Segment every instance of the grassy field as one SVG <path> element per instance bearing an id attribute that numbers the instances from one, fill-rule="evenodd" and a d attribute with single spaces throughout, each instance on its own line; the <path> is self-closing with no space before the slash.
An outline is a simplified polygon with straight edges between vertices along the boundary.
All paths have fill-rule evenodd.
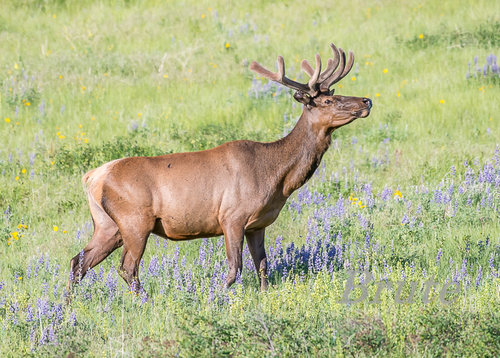
<path id="1" fill-rule="evenodd" d="M 222 1 L 129 1 L 23 0 L 0 2 L 0 268 L 0 356 L 182 356 L 495 356 L 500 350 L 500 133 L 499 118 L 500 78 L 490 54 L 500 55 L 500 1 L 422 1 L 244 2 Z M 70 305 L 64 304 L 70 259 L 84 247 L 92 235 L 92 224 L 80 178 L 86 171 L 114 158 L 206 149 L 237 138 L 272 142 L 289 132 L 302 111 L 289 92 L 256 77 L 247 67 L 253 59 L 271 69 L 278 54 L 284 55 L 289 76 L 306 79 L 299 71 L 302 58 L 311 60 L 317 51 L 326 62 L 331 41 L 356 55 L 355 69 L 337 87 L 336 94 L 371 97 L 374 104 L 371 115 L 333 133 L 332 145 L 312 180 L 290 198 L 276 222 L 266 230 L 271 288 L 266 293 L 258 292 L 257 277 L 246 249 L 242 276 L 229 291 L 222 288 L 227 267 L 222 237 L 177 243 L 151 236 L 139 275 L 150 297 L 131 294 L 116 272 L 122 250 L 116 251 L 84 279 Z M 377 283 L 368 284 L 366 275 L 355 275 L 368 289 L 368 298 L 347 304 L 341 301 L 351 276 L 349 270 L 369 270 Z M 377 295 L 377 288 L 392 281 L 394 288 Z M 401 304 L 397 299 L 409 297 L 414 282 L 415 297 Z M 426 281 L 436 280 L 426 300 Z M 364 289 L 356 289 L 349 298 L 359 297 Z"/>

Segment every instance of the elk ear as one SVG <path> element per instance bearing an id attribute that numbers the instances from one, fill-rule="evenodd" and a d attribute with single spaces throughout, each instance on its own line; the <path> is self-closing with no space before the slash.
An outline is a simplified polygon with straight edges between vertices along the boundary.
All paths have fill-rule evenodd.
<path id="1" fill-rule="evenodd" d="M 307 106 L 309 106 L 311 103 L 311 97 L 310 97 L 303 92 L 301 91 L 296 91 L 294 94 L 294 99 L 301 103 L 302 103 Z"/>

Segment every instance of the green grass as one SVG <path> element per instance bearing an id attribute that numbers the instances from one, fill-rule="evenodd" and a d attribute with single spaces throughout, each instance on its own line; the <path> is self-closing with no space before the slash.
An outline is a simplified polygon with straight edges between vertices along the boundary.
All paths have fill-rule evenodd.
<path id="1" fill-rule="evenodd" d="M 490 259 L 497 273 L 500 261 L 499 190 L 498 184 L 469 186 L 464 194 L 456 193 L 469 168 L 477 175 L 485 163 L 491 163 L 500 143 L 498 105 L 500 80 L 466 77 L 468 66 L 477 55 L 481 67 L 490 53 L 499 56 L 500 3 L 492 1 L 322 2 L 207 2 L 26 0 L 0 2 L 0 209 L 11 213 L 0 218 L 0 291 L 0 356 L 58 356 L 72 352 L 79 356 L 225 356 L 312 356 L 351 355 L 492 356 L 500 350 L 499 280 L 490 269 Z M 319 52 L 326 63 L 330 41 L 355 53 L 356 66 L 335 91 L 339 94 L 371 97 L 375 106 L 367 119 L 360 119 L 334 133 L 334 141 L 317 176 L 307 185 L 310 192 L 325 198 L 320 204 L 303 204 L 300 214 L 289 203 L 266 233 L 268 246 L 279 236 L 300 248 L 318 225 L 321 238 L 341 232 L 344 245 L 351 242 L 352 265 L 357 268 L 367 254 L 362 251 L 367 231 L 382 248 L 369 254 L 370 265 L 381 279 L 384 260 L 393 270 L 387 277 L 395 282 L 415 268 L 414 278 L 421 284 L 426 279 L 423 272 L 435 274 L 441 285 L 466 261 L 470 286 L 461 288 L 458 299 L 448 307 L 435 300 L 430 304 L 395 304 L 393 293 L 382 294 L 382 304 L 339 304 L 346 278 L 345 268 L 330 274 L 293 272 L 287 280 L 275 273 L 269 293 L 258 293 L 255 275 L 245 269 L 242 284 L 229 294 L 229 302 L 210 303 L 200 291 L 197 300 L 172 286 L 169 276 L 145 279 L 152 300 L 146 304 L 123 288 L 112 301 L 103 282 L 94 287 L 85 284 L 54 330 L 59 343 L 38 344 L 51 319 L 45 317 L 36 323 L 26 321 L 28 304 L 35 307 L 39 298 L 49 298 L 54 306 L 65 302 L 61 296 L 72 257 L 89 241 L 93 229 L 80 177 L 88 170 L 115 158 L 207 149 L 233 139 L 275 140 L 292 127 L 302 110 L 289 93 L 252 95 L 252 73 L 247 66 L 253 59 L 272 69 L 277 55 L 284 55 L 290 77 L 305 78 L 299 71 L 300 61 Z M 348 202 L 344 219 L 332 218 L 328 224 L 319 212 L 335 205 L 339 195 L 367 200 L 363 185 L 370 183 L 376 204 L 363 209 Z M 205 272 L 195 266 L 202 240 L 179 243 L 180 258 L 185 257 L 199 283 L 209 280 L 215 268 Z M 172 257 L 175 244 L 170 242 L 165 250 L 152 238 L 145 253 L 143 275 L 153 257 Z M 445 192 L 453 182 L 456 206 L 435 204 L 433 197 L 441 182 Z M 27 267 L 44 254 L 51 259 L 38 277 L 27 278 Z M 116 252 L 101 265 L 105 276 L 118 265 L 120 252 Z M 404 214 L 416 219 L 416 225 L 400 225 Z M 390 200 L 379 199 L 384 188 L 390 188 Z M 478 288 L 474 283 L 481 266 L 483 277 Z M 395 190 L 401 191 L 404 201 L 393 200 Z M 440 265 L 435 264 L 439 248 L 444 252 Z M 19 308 L 18 322 L 14 324 L 12 310 Z M 224 248 L 218 247 L 217 256 L 223 263 Z M 368 221 L 363 227 L 358 214 Z M 290 200 L 301 201 L 296 193 Z M 490 197 L 493 203 L 481 206 Z"/>

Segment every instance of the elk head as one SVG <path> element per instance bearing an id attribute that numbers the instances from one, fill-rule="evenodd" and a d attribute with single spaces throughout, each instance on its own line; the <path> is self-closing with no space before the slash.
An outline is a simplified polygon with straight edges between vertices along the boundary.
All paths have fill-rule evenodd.
<path id="1" fill-rule="evenodd" d="M 298 101 L 304 104 L 304 111 L 310 112 L 311 118 L 319 124 L 329 130 L 333 130 L 349 123 L 358 118 L 368 117 L 373 102 L 367 98 L 353 97 L 334 95 L 334 90 L 329 88 L 334 84 L 338 82 L 347 75 L 352 68 L 354 61 L 354 54 L 349 50 L 347 61 L 345 53 L 341 48 L 337 48 L 333 43 L 330 45 L 334 57 L 329 59 L 325 70 L 321 73 L 321 60 L 319 54 L 315 54 L 316 66 L 314 70 L 307 60 L 302 60 L 301 67 L 310 77 L 309 82 L 304 84 L 291 80 L 285 76 L 285 68 L 283 56 L 277 56 L 278 72 L 274 73 L 268 70 L 255 61 L 251 62 L 250 69 L 264 77 L 281 84 L 296 91 L 293 97 Z"/>

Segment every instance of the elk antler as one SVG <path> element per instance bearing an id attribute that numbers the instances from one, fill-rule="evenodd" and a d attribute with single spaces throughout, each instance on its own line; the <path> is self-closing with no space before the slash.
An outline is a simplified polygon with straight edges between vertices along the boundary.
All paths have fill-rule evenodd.
<path id="1" fill-rule="evenodd" d="M 329 59 L 325 71 L 321 74 L 321 60 L 318 53 L 315 58 L 316 62 L 316 67 L 314 70 L 307 60 L 303 60 L 301 64 L 302 70 L 308 74 L 310 78 L 307 84 L 299 83 L 289 79 L 285 75 L 285 70 L 284 61 L 282 56 L 278 56 L 278 72 L 274 73 L 266 69 L 258 63 L 253 61 L 250 66 L 251 70 L 269 79 L 282 84 L 290 88 L 306 93 L 311 97 L 315 97 L 321 93 L 330 93 L 329 87 L 338 82 L 347 75 L 353 66 L 354 58 L 353 52 L 349 51 L 347 63 L 345 53 L 341 48 L 338 49 L 333 43 L 330 44 L 333 54 L 333 59 Z"/>

